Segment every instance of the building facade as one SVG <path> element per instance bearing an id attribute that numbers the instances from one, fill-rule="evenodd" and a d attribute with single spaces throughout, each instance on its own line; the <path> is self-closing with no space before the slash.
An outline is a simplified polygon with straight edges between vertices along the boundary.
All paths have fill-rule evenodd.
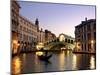
<path id="1" fill-rule="evenodd" d="M 11 17 L 12 15 L 11 20 L 11 43 L 12 53 L 15 53 L 13 54 L 17 53 L 17 49 L 19 45 L 18 42 L 18 29 L 19 23 L 18 19 L 20 7 L 18 3 L 16 1 L 12 0 L 11 3 Z"/>
<path id="2" fill-rule="evenodd" d="M 12 21 L 11 28 L 12 26 L 11 35 L 12 35 L 11 40 L 12 54 L 14 54 L 18 53 L 22 51 L 26 51 L 31 50 L 34 48 L 38 41 L 38 36 L 39 28 L 39 24 L 37 20 L 39 19 L 36 19 L 35 23 L 31 22 L 27 19 L 24 17 L 20 15 L 19 14 L 20 8 L 21 8 L 17 1 L 13 0 L 11 2 L 11 13 L 12 11 L 11 16 L 11 23 Z"/>
<path id="3" fill-rule="evenodd" d="M 45 34 L 42 28 L 40 30 L 39 27 L 39 21 L 37 17 L 35 23 L 36 27 L 37 25 L 37 30 L 38 34 L 37 32 L 38 37 L 38 41 L 36 42 L 40 43 L 44 43 L 45 41 Z"/>
<path id="4" fill-rule="evenodd" d="M 54 41 L 56 39 L 56 35 L 50 31 L 49 30 L 45 30 L 45 40 L 46 44 L 48 41 L 48 43 Z"/>
<path id="5" fill-rule="evenodd" d="M 11 40 L 13 41 L 11 41 L 12 47 L 12 52 L 13 54 L 18 53 L 20 53 L 22 51 L 26 51 L 33 50 L 35 46 L 39 43 L 46 43 L 51 41 L 55 39 L 56 39 L 56 38 L 55 34 L 54 34 L 47 30 L 43 31 L 43 29 L 39 29 L 39 23 L 38 18 L 36 18 L 35 23 L 34 23 L 30 21 L 26 18 L 20 15 L 19 14 L 20 8 L 21 8 L 17 2 L 18 1 L 12 0 L 11 3 L 11 13 L 12 11 L 11 15 L 12 19 L 11 18 L 12 25 L 11 23 L 12 28 L 11 32 L 12 36 Z"/>
<path id="6" fill-rule="evenodd" d="M 19 31 L 18 40 L 20 44 L 20 50 L 32 50 L 32 48 L 34 48 L 38 41 L 38 30 L 37 32 L 38 26 L 34 24 L 25 18 L 26 17 L 19 16 L 19 26 L 18 33 Z"/>
<path id="7" fill-rule="evenodd" d="M 41 30 L 38 31 L 38 43 L 45 43 L 45 33 L 41 27 Z"/>
<path id="8" fill-rule="evenodd" d="M 87 19 L 86 17 L 84 22 L 83 20 L 80 25 L 79 23 L 79 25 L 75 26 L 75 40 L 76 44 L 75 49 L 76 52 L 82 52 L 95 53 L 96 51 L 96 19 L 92 19 L 88 20 Z"/>

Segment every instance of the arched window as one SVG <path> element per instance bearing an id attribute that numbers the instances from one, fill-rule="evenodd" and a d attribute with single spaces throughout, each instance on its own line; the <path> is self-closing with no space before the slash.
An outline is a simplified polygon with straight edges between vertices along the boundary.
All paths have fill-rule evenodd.
<path id="1" fill-rule="evenodd" d="M 71 40 L 71 44 L 73 44 L 73 40 Z"/>
<path id="2" fill-rule="evenodd" d="M 67 38 L 66 37 L 65 42 L 67 42 Z"/>
<path id="3" fill-rule="evenodd" d="M 68 39 L 68 43 L 70 43 L 70 39 Z"/>

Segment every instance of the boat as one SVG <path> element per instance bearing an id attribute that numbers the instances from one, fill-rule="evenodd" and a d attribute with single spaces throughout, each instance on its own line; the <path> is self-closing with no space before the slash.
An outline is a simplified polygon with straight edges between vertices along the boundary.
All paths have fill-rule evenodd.
<path id="1" fill-rule="evenodd" d="M 52 54 L 49 54 L 48 56 L 48 51 L 45 50 L 45 52 L 43 48 L 41 48 L 40 51 L 36 52 L 36 54 L 39 58 L 41 60 L 46 60 L 46 61 L 50 59 L 52 56 Z M 43 51 L 44 51 L 44 52 L 43 53 Z"/>
<path id="2" fill-rule="evenodd" d="M 38 56 L 40 60 L 49 60 L 52 56 L 52 54 L 48 55 L 49 56 L 44 55 Z"/>

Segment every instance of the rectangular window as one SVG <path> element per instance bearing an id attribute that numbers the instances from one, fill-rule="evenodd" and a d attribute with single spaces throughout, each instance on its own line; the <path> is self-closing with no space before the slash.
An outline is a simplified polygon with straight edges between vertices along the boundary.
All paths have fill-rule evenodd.
<path id="1" fill-rule="evenodd" d="M 83 43 L 82 45 L 82 51 L 83 49 Z"/>
<path id="2" fill-rule="evenodd" d="M 91 44 L 88 44 L 88 51 L 92 50 L 91 49 Z"/>
<path id="3" fill-rule="evenodd" d="M 88 26 L 87 24 L 87 30 L 90 31 L 91 29 L 90 23 Z"/>
<path id="4" fill-rule="evenodd" d="M 88 33 L 87 35 L 87 39 L 90 40 L 91 40 L 91 33 Z"/>
<path id="5" fill-rule="evenodd" d="M 86 34 L 84 32 L 84 40 L 86 40 Z"/>
<path id="6" fill-rule="evenodd" d="M 71 44 L 73 44 L 73 40 L 71 40 Z"/>
<path id="7" fill-rule="evenodd" d="M 86 26 L 84 26 L 84 32 L 86 32 Z"/>

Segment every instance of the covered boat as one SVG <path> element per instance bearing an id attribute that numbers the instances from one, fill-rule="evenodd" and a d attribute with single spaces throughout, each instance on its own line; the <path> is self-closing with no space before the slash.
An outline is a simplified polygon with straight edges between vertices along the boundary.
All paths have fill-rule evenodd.
<path id="1" fill-rule="evenodd" d="M 48 52 L 44 52 L 40 51 L 42 52 L 37 52 L 36 54 L 40 60 L 49 60 L 52 56 L 52 54 L 48 54 Z"/>

